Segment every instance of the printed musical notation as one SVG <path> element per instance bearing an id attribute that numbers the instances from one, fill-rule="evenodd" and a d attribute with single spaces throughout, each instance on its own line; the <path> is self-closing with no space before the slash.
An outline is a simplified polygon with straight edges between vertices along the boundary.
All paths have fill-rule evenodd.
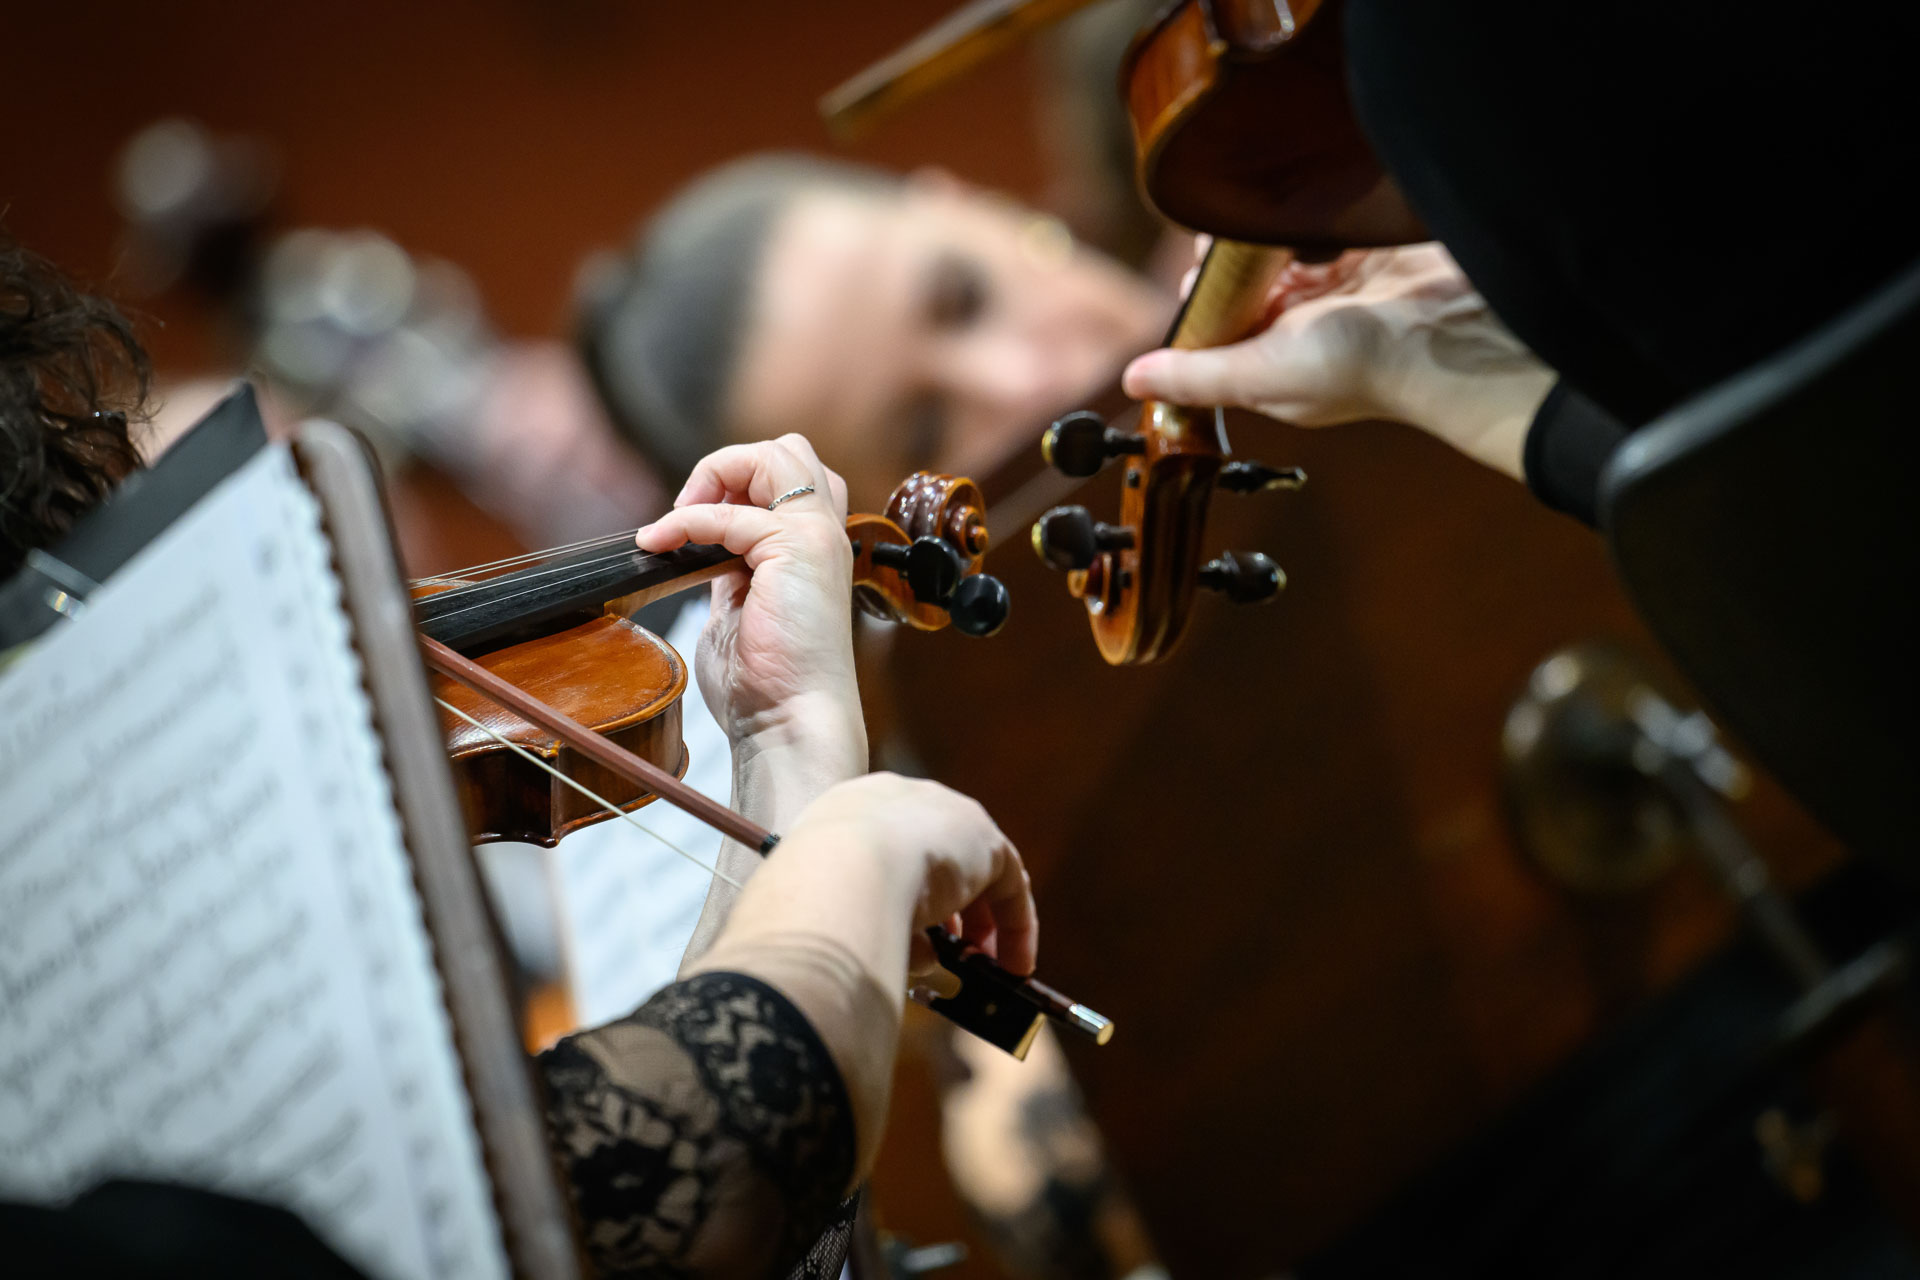
<path id="1" fill-rule="evenodd" d="M 508 1267 L 412 881 L 316 506 L 281 449 L 268 449 L 226 482 L 0 677 L 0 1195 L 57 1201 L 111 1174 L 180 1180 L 288 1205 L 372 1276 L 505 1276 Z"/>

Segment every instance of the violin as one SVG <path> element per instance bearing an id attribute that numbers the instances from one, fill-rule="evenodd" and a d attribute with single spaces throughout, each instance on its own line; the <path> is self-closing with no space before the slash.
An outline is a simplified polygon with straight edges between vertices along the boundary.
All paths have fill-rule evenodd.
<path id="1" fill-rule="evenodd" d="M 1348 246 L 1405 243 L 1425 234 L 1368 146 L 1348 102 L 1339 22 L 1319 0 L 1185 0 L 1168 6 L 1135 37 L 1122 62 L 1121 89 L 1134 131 L 1139 184 L 1156 208 L 1179 223 L 1215 236 L 1166 345 L 1189 349 L 1225 345 L 1249 337 L 1265 320 L 1268 295 L 1299 253 L 1321 258 Z M 1151 403 L 1141 406 L 1135 431 L 1116 429 L 1089 412 L 1073 413 L 1049 426 L 1041 441 L 1046 461 L 1069 477 L 1092 477 L 1116 457 L 1127 460 L 1118 522 L 1095 521 L 1083 506 L 1055 507 L 1033 525 L 1032 544 L 1044 562 L 1067 575 L 1068 590 L 1084 602 L 1101 655 L 1115 665 L 1157 662 L 1171 653 L 1186 629 L 1196 588 L 1208 588 L 1239 604 L 1269 602 L 1284 588 L 1286 575 L 1264 552 L 1229 551 L 1209 559 L 1203 547 L 1209 503 L 1215 487 L 1242 494 L 1298 489 L 1304 472 L 1231 457 L 1220 408 Z"/>
<path id="2" fill-rule="evenodd" d="M 1223 238 L 1328 253 L 1346 248 L 1412 243 L 1429 237 L 1368 144 L 1353 110 L 1345 73 L 1344 35 L 1337 0 L 1173 0 L 1160 6 L 1131 42 L 1119 69 L 1119 90 L 1134 131 L 1140 188 L 1155 208 L 1175 224 Z M 838 140 L 850 141 L 906 105 L 943 87 L 986 59 L 1087 6 L 1092 0 L 973 0 L 825 94 L 818 105 L 823 121 Z"/>
<path id="3" fill-rule="evenodd" d="M 1160 8 L 1129 45 L 1119 69 L 1119 89 L 1135 136 L 1138 183 L 1150 203 L 1172 221 L 1215 238 L 1166 344 L 1189 349 L 1237 342 L 1260 327 L 1269 292 L 1296 255 L 1322 259 L 1345 249 L 1425 240 L 1426 232 L 1371 149 L 1352 110 L 1346 79 L 1343 34 L 1335 0 L 1173 0 Z M 1299 488 L 1303 472 L 1232 458 L 1218 408 L 1149 403 L 1129 430 L 1082 411 L 1052 423 L 1041 440 L 1045 460 L 1069 478 L 1091 477 L 1116 458 L 1127 458 L 1119 521 L 1097 521 L 1081 506 L 1055 507 L 1033 526 L 1032 543 L 1044 562 L 1066 574 L 1069 591 L 1084 602 L 1101 655 L 1115 665 L 1156 662 L 1170 654 L 1185 631 L 1196 589 L 1212 589 L 1236 604 L 1271 601 L 1286 583 L 1281 569 L 1263 552 L 1231 551 L 1209 558 L 1204 549 L 1207 510 L 1215 487 L 1245 494 Z M 977 0 L 822 99 L 828 125 L 844 136 L 957 75 L 1015 38 L 1080 8 L 1068 0 Z"/>
<path id="4" fill-rule="evenodd" d="M 415 618 L 473 841 L 516 840 L 551 846 L 569 832 L 663 799 L 764 856 L 780 838 L 689 787 L 682 779 L 688 762 L 680 731 L 679 700 L 688 685 L 685 664 L 669 645 L 631 620 L 633 610 L 723 573 L 739 559 L 721 547 L 693 545 L 658 554 L 607 547 L 632 535 L 621 534 L 547 555 L 482 567 L 498 573 L 433 579 L 416 584 Z M 987 545 L 984 502 L 972 480 L 920 472 L 896 487 L 884 513 L 850 515 L 846 531 L 854 547 L 854 601 L 863 611 L 925 631 L 951 626 L 981 637 L 999 631 L 1010 610 L 1004 586 L 979 570 Z M 1113 1022 L 1037 980 L 1010 974 L 984 953 L 937 927 L 927 931 L 937 958 L 950 976 L 938 992 L 915 996 L 963 1028 L 1021 1058 L 1049 1018 L 1105 1044 Z"/>
<path id="5" fill-rule="evenodd" d="M 686 770 L 678 701 L 688 685 L 686 665 L 668 644 L 630 619 L 643 606 L 708 581 L 739 561 L 722 547 L 693 545 L 658 554 L 639 551 L 625 533 L 416 583 L 415 620 L 418 632 L 463 654 L 677 777 Z M 984 499 L 973 480 L 922 472 L 896 487 L 883 513 L 849 515 L 846 529 L 854 547 L 854 604 L 871 616 L 932 632 L 951 624 L 964 634 L 988 637 L 1003 627 L 1011 606 L 1003 584 L 980 571 L 987 546 Z M 497 730 L 628 811 L 652 800 L 652 794 L 580 756 L 576 748 L 459 687 L 442 685 L 435 694 L 481 722 L 479 727 L 442 717 L 475 842 L 509 840 L 552 846 L 569 832 L 609 816 L 602 805 L 529 766 L 487 731 Z"/>

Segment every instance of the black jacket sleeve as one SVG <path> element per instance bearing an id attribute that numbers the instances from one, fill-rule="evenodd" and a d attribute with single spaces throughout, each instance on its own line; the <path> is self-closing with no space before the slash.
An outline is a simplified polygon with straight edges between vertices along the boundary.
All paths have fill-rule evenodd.
<path id="1" fill-rule="evenodd" d="M 1537 410 L 1524 446 L 1524 468 L 1527 486 L 1545 504 L 1591 525 L 1597 524 L 1597 492 L 1601 473 L 1616 447 L 1625 439 L 1629 428 L 1563 380 L 1558 382 Z"/>

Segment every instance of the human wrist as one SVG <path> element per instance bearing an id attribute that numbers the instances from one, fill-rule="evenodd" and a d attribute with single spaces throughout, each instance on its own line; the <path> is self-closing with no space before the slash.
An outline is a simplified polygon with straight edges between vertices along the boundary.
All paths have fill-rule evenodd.
<path id="1" fill-rule="evenodd" d="M 735 807 L 778 831 L 827 788 L 867 772 L 868 744 L 858 702 L 818 695 L 802 695 L 783 704 L 778 714 L 761 717 L 758 723 L 732 738 L 732 770 Z"/>
<path id="2" fill-rule="evenodd" d="M 911 925 L 923 887 L 919 867 L 887 855 L 878 836 L 861 821 L 836 818 L 798 823 L 744 888 L 711 950 L 693 968 L 796 963 L 861 975 L 896 995 L 904 989 Z"/>
<path id="3" fill-rule="evenodd" d="M 1555 382 L 1555 373 L 1502 330 L 1498 339 L 1474 343 L 1473 360 L 1437 359 L 1431 338 L 1416 345 L 1405 362 L 1376 371 L 1372 392 L 1381 417 L 1417 427 L 1486 466 L 1517 479 L 1522 477 L 1525 439 L 1533 417 Z"/>

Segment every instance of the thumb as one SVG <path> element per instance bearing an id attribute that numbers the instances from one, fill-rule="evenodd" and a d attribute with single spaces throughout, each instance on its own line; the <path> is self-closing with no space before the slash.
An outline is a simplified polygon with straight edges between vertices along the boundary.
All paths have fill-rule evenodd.
<path id="1" fill-rule="evenodd" d="M 1123 391 L 1136 400 L 1165 402 L 1177 405 L 1254 407 L 1259 401 L 1273 398 L 1270 389 L 1256 385 L 1262 374 L 1271 381 L 1260 346 L 1263 334 L 1231 346 L 1191 350 L 1165 348 L 1146 353 L 1129 363 L 1122 376 Z"/>

